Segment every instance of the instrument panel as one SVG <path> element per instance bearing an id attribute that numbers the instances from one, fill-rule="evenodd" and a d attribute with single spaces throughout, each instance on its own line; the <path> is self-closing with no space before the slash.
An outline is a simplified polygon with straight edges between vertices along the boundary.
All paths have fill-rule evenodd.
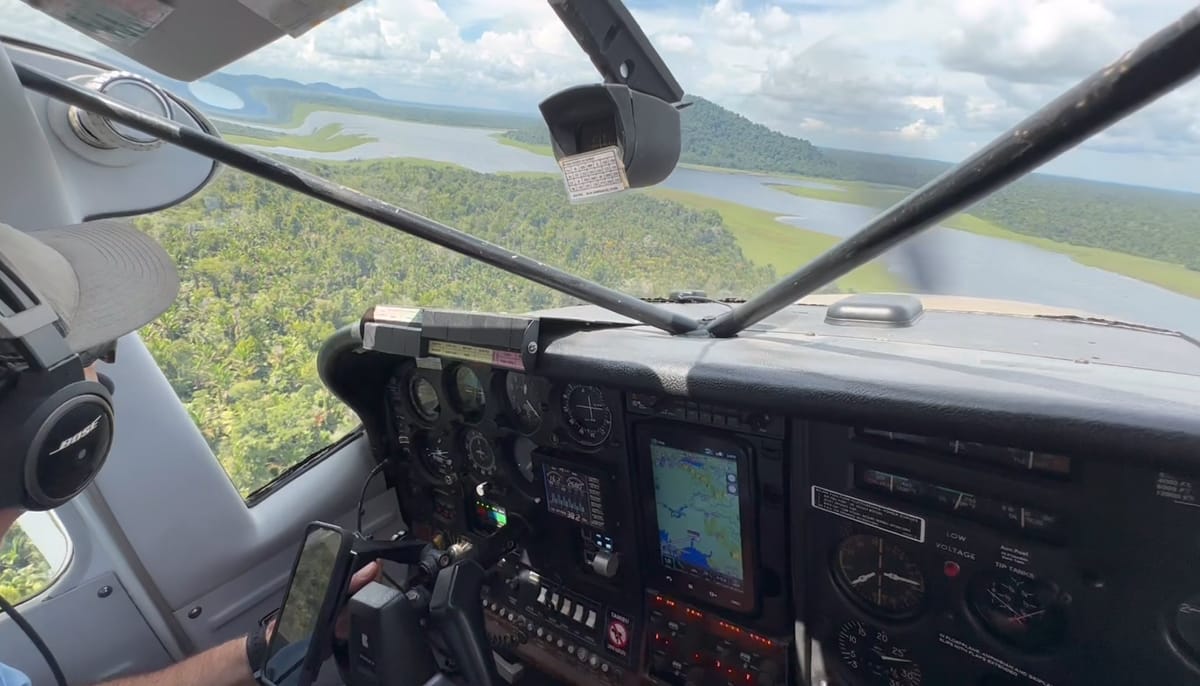
<path id="1" fill-rule="evenodd" d="M 1198 476 L 1069 454 L 867 426 L 831 423 L 545 376 L 447 358 L 394 358 L 382 394 L 392 451 L 408 477 L 400 486 L 402 506 L 415 533 L 446 546 L 477 540 L 519 517 L 529 523 L 533 541 L 506 560 L 483 602 L 498 653 L 558 683 L 719 685 L 820 683 L 853 686 L 1200 683 L 1200 508 L 1196 507 Z"/>

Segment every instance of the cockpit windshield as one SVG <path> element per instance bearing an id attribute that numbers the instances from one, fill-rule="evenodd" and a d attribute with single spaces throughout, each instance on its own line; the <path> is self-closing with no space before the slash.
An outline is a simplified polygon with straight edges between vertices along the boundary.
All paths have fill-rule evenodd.
<path id="1" fill-rule="evenodd" d="M 686 91 L 680 167 L 659 187 L 596 203 L 572 205 L 565 199 L 537 102 L 565 86 L 597 81 L 594 68 L 544 1 L 498 2 L 362 2 L 297 39 L 284 38 L 200 81 L 165 83 L 200 106 L 229 140 L 315 165 L 330 177 L 612 287 L 643 297 L 663 297 L 674 291 L 702 291 L 705 298 L 748 298 L 862 226 L 879 210 L 895 202 L 1188 8 L 1184 2 L 1147 3 L 1052 1 L 941 3 L 877 2 L 776 4 L 734 0 L 701 3 L 630 3 L 631 11 Z M 1200 91 L 1186 86 L 1029 176 L 942 223 L 938 228 L 823 288 L 828 292 L 903 291 L 1021 301 L 1173 329 L 1194 328 L 1200 317 L 1200 233 L 1195 231 L 1198 130 L 1192 121 Z M 432 304 L 519 311 L 559 303 L 561 297 L 431 247 L 412 244 L 384 277 L 390 291 Z M 65 46 L 139 72 L 145 69 L 15 0 L 3 0 L 9 34 Z M 229 175 L 190 208 L 219 206 L 255 180 Z M 299 213 L 303 202 L 280 196 L 242 216 L 247 222 Z M 322 216 L 327 237 L 354 220 Z M 332 279 L 322 289 L 333 302 L 343 297 Z M 398 247 L 370 248 L 370 258 Z"/>
<path id="2" fill-rule="evenodd" d="M 69 50 L 145 76 L 198 106 L 225 138 L 617 290 L 646 298 L 736 301 L 754 296 L 864 226 L 875 216 L 1188 9 L 1188 3 L 1084 0 L 769 2 L 730 0 L 629 2 L 630 11 L 685 91 L 679 166 L 661 185 L 588 202 L 569 203 L 537 104 L 563 87 L 598 81 L 595 68 L 545 0 L 498 3 L 470 0 L 363 1 L 297 38 L 285 37 L 195 82 L 165 78 L 17 0 L 0 0 L 6 36 Z M 269 421 L 270 411 L 311 414 L 314 427 L 295 426 L 294 445 L 324 446 L 348 423 L 332 399 L 313 399 L 313 343 L 378 302 L 518 313 L 570 303 L 567 296 L 293 193 L 254 176 L 226 169 L 197 198 L 137 220 L 173 254 L 186 282 L 174 311 L 142 332 L 152 351 L 214 443 L 260 431 L 224 425 L 229 403 L 264 402 L 263 412 L 238 412 L 247 421 Z M 1200 164 L 1200 86 L 1184 86 L 941 224 L 818 290 L 826 293 L 911 292 L 941 296 L 926 305 L 1022 314 L 1089 315 L 1200 335 Z M 234 477 L 240 483 L 261 483 L 272 467 L 252 460 L 264 472 Z M 224 454 L 270 453 L 276 447 L 243 444 Z M 206 358 L 239 360 L 242 366 L 208 365 Z M 297 408 L 276 410 L 282 392 Z"/>

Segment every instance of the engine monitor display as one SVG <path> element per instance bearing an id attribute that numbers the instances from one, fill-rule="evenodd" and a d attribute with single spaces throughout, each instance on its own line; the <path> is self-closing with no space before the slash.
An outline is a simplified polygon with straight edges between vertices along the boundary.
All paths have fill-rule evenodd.
<path id="1" fill-rule="evenodd" d="M 551 513 L 600 530 L 605 530 L 605 517 L 601 483 L 598 477 L 562 466 L 561 465 L 543 464 L 547 509 Z"/>

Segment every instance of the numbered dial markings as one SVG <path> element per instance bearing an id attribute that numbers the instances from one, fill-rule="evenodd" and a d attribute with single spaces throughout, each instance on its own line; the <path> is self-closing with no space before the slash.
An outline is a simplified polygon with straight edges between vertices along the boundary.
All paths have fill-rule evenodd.
<path id="1" fill-rule="evenodd" d="M 848 669 L 862 677 L 868 684 L 886 686 L 919 686 L 922 682 L 921 668 L 912 658 L 908 649 L 895 643 L 884 630 L 856 621 L 849 621 L 841 626 L 837 635 L 838 654 L 842 662 Z"/>
<path id="2" fill-rule="evenodd" d="M 973 578 L 968 589 L 970 605 L 982 623 L 998 638 L 1016 647 L 1034 651 L 1047 650 L 1061 641 L 1065 631 L 1065 598 L 1052 583 L 1041 580 L 1032 579 L 1004 570 L 996 570 L 982 573 Z"/>
<path id="3" fill-rule="evenodd" d="M 924 600 L 925 582 L 921 569 L 904 547 L 875 535 L 860 534 L 851 536 L 840 543 L 836 552 L 835 573 L 841 585 L 850 595 L 873 611 L 888 617 L 911 616 L 919 611 Z"/>
<path id="4" fill-rule="evenodd" d="M 1198 593 L 1179 603 L 1175 608 L 1174 629 L 1177 638 L 1187 649 L 1195 660 L 1200 660 L 1200 593 Z"/>
<path id="5" fill-rule="evenodd" d="M 480 477 L 490 477 L 496 472 L 496 456 L 490 440 L 483 433 L 476 429 L 469 429 L 464 435 L 464 443 L 470 464 L 471 472 Z"/>
<path id="6" fill-rule="evenodd" d="M 458 481 L 457 471 L 452 442 L 448 436 L 440 435 L 426 440 L 420 452 L 422 465 L 435 480 L 450 486 Z"/>
<path id="7" fill-rule="evenodd" d="M 611 433 L 613 420 L 611 411 L 606 402 L 600 389 L 594 386 L 572 384 L 565 388 L 562 398 L 562 413 L 568 432 L 574 440 L 584 446 L 593 447 L 603 444 Z"/>
<path id="8" fill-rule="evenodd" d="M 508 402 L 518 426 L 523 432 L 528 433 L 535 431 L 540 425 L 542 420 L 538 405 L 538 400 L 529 387 L 529 379 L 523 374 L 515 372 L 509 372 L 505 380 L 505 389 Z"/>

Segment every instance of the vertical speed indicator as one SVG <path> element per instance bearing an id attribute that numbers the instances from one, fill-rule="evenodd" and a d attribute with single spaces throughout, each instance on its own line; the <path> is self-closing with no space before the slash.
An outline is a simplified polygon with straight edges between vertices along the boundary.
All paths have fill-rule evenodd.
<path id="1" fill-rule="evenodd" d="M 603 444 L 610 436 L 612 429 L 612 413 L 604 398 L 602 390 L 595 386 L 570 384 L 564 389 L 562 397 L 562 414 L 568 432 L 573 439 L 583 446 L 594 447 Z"/>

